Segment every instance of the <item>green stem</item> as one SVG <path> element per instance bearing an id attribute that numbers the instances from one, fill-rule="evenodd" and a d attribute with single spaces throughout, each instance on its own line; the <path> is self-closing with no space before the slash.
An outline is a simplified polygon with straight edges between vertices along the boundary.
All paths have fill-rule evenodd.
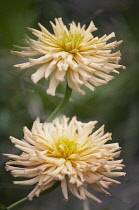
<path id="1" fill-rule="evenodd" d="M 57 114 L 61 112 L 61 111 L 67 104 L 70 98 L 72 91 L 72 90 L 68 85 L 67 83 L 64 99 L 63 97 L 63 100 L 61 102 L 52 113 L 48 119 L 47 121 L 49 122 L 53 120 L 55 118 Z"/>
<path id="2" fill-rule="evenodd" d="M 26 202 L 27 200 L 28 202 L 28 198 L 26 197 L 14 203 L 8 207 L 7 206 L 7 210 L 13 209 L 13 208 L 17 207 L 17 206 L 22 204 Z"/>
<path id="3" fill-rule="evenodd" d="M 18 206 L 28 201 L 29 201 L 27 197 L 24 198 L 16 202 L 8 207 L 7 206 L 7 210 L 9 210 L 13 209 Z M 53 186 L 46 190 L 41 193 L 40 196 L 48 193 L 56 189 L 60 184 L 60 183 L 58 180 Z M 33 198 L 36 199 L 36 197 Z"/>

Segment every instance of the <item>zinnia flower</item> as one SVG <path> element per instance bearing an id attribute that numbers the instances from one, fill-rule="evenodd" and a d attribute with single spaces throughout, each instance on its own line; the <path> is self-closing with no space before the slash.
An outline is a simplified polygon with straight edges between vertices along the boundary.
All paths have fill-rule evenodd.
<path id="1" fill-rule="evenodd" d="M 118 64 L 121 55 L 119 51 L 111 53 L 112 49 L 119 46 L 122 42 L 122 41 L 107 43 L 108 40 L 115 36 L 114 32 L 108 35 L 109 36 L 105 35 L 100 38 L 92 36 L 91 32 L 97 31 L 97 29 L 92 21 L 86 30 L 84 25 L 81 27 L 79 22 L 77 26 L 74 21 L 70 25 L 69 31 L 63 23 L 62 18 L 56 18 L 55 23 L 50 22 L 53 28 L 54 34 L 52 34 L 44 27 L 39 23 L 39 27 L 41 28 L 41 31 L 35 29 L 29 28 L 33 35 L 34 35 L 39 39 L 34 40 L 26 36 L 26 43 L 29 47 L 18 47 L 22 50 L 21 52 L 15 51 L 11 51 L 16 55 L 23 57 L 29 57 L 29 61 L 25 63 L 14 65 L 19 69 L 25 69 L 34 66 L 43 64 L 31 77 L 32 81 L 36 83 L 44 77 L 47 80 L 50 75 L 51 75 L 49 87 L 46 94 L 55 95 L 55 91 L 59 83 L 64 81 L 64 77 L 66 76 L 69 87 L 74 90 L 81 94 L 85 94 L 85 92 L 79 87 L 83 85 L 90 89 L 94 92 L 94 86 L 99 86 L 105 84 L 109 81 L 115 77 L 108 74 L 112 72 L 119 73 L 115 68 L 126 68 L 123 66 Z M 30 57 L 39 56 L 36 58 L 30 58 Z"/>
<path id="2" fill-rule="evenodd" d="M 49 123 L 40 123 L 38 118 L 34 123 L 31 131 L 26 127 L 24 127 L 24 140 L 19 140 L 13 137 L 10 137 L 11 141 L 15 144 L 16 147 L 23 151 L 22 155 L 4 154 L 13 160 L 7 161 L 6 170 L 10 171 L 14 177 L 25 177 L 29 180 L 19 181 L 14 181 L 14 184 L 27 185 L 31 185 L 36 184 L 36 185 L 32 192 L 28 196 L 29 201 L 35 196 L 39 196 L 40 193 L 54 185 L 58 179 L 61 183 L 61 187 L 63 195 L 66 200 L 68 199 L 68 188 L 73 195 L 82 200 L 86 199 L 86 197 L 90 198 L 100 203 L 102 202 L 86 189 L 87 184 L 92 188 L 107 195 L 110 195 L 104 188 L 108 188 L 112 184 L 120 184 L 120 182 L 113 179 L 113 177 L 124 176 L 125 172 L 119 172 L 123 167 L 122 160 L 114 160 L 115 157 L 119 156 L 120 150 L 118 143 L 106 144 L 107 140 L 111 140 L 111 134 L 109 133 L 104 134 L 104 125 L 94 132 L 92 132 L 97 121 L 92 121 L 85 123 L 76 120 L 74 116 L 68 124 L 69 119 L 64 116 L 61 121 L 57 118 Z"/>

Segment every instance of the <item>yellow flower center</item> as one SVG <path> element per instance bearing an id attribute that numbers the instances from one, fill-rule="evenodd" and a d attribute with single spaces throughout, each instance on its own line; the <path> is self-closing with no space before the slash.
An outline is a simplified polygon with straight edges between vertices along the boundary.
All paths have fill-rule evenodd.
<path id="1" fill-rule="evenodd" d="M 54 152 L 54 156 L 56 157 L 68 159 L 72 154 L 76 154 L 77 150 L 77 146 L 78 144 L 75 139 L 69 140 L 69 139 L 64 137 L 60 137 L 57 142 L 56 145 L 55 151 Z"/>
<path id="2" fill-rule="evenodd" d="M 78 47 L 82 41 L 84 37 L 81 33 L 75 33 L 77 32 L 73 33 L 69 32 L 69 34 L 68 34 L 64 31 L 62 36 L 58 37 L 58 40 L 57 41 L 59 45 L 60 45 L 62 49 L 66 51 L 71 53 L 75 53 L 78 52 Z"/>

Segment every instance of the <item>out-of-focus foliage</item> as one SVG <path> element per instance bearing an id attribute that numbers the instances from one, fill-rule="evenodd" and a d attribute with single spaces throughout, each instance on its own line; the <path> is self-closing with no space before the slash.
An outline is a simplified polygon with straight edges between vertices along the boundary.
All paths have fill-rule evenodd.
<path id="1" fill-rule="evenodd" d="M 122 147 L 122 152 L 121 156 L 126 164 L 127 176 L 121 179 L 124 183 L 116 188 L 112 189 L 112 198 L 103 198 L 103 204 L 99 206 L 90 201 L 90 209 L 97 209 L 124 210 L 132 209 L 137 210 L 139 205 L 137 195 L 139 192 L 139 166 L 136 166 L 136 162 L 139 158 L 139 64 L 139 29 L 138 25 L 139 21 L 139 2 L 134 0 L 113 1 L 109 0 L 105 1 L 101 0 L 79 0 L 81 1 L 67 0 L 52 1 L 44 0 L 6 0 L 1 2 L 0 11 L 0 154 L 5 153 L 20 152 L 12 146 L 8 138 L 11 135 L 21 139 L 23 136 L 22 129 L 25 125 L 31 128 L 33 120 L 39 115 L 42 120 L 46 120 L 49 115 L 60 102 L 65 90 L 65 83 L 59 86 L 56 97 L 48 96 L 45 92 L 48 84 L 44 79 L 35 86 L 29 78 L 34 68 L 21 71 L 14 69 L 13 65 L 22 62 L 24 58 L 19 58 L 10 54 L 10 50 L 14 48 L 13 45 L 22 45 L 25 33 L 30 34 L 26 29 L 26 26 L 38 28 L 37 23 L 40 22 L 51 31 L 51 27 L 49 21 L 57 17 L 62 17 L 67 24 L 73 20 L 82 24 L 88 24 L 92 19 L 99 30 L 93 33 L 98 36 L 115 31 L 117 40 L 125 40 L 120 48 L 122 55 L 121 63 L 127 67 L 127 70 L 121 70 L 120 75 L 113 75 L 117 77 L 106 85 L 96 88 L 96 92 L 92 92 L 86 89 L 86 97 L 73 92 L 70 102 L 63 112 L 71 118 L 74 114 L 79 119 L 86 121 L 93 120 L 99 120 L 98 126 L 105 124 L 105 130 L 113 133 L 113 142 L 119 142 Z M 13 177 L 3 169 L 7 159 L 1 156 L 0 165 L 1 169 L 0 176 L 0 201 L 6 206 L 28 194 L 31 188 L 24 186 L 16 186 L 12 184 Z M 43 210 L 47 208 L 52 210 L 63 209 L 82 209 L 82 203 L 71 196 L 70 201 L 65 204 L 62 200 L 62 196 L 57 188 L 55 192 L 18 208 L 22 210 L 35 209 Z M 119 191 L 122 196 L 127 198 L 127 200 L 119 196 Z M 54 203 L 52 197 L 56 197 Z"/>

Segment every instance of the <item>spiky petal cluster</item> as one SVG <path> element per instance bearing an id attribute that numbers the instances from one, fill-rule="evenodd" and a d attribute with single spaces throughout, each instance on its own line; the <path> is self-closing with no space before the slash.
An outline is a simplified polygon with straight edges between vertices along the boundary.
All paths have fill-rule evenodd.
<path id="1" fill-rule="evenodd" d="M 24 57 L 29 57 L 29 61 L 25 63 L 14 65 L 19 69 L 25 69 L 34 66 L 38 65 L 42 65 L 31 77 L 32 81 L 36 83 L 44 77 L 46 80 L 51 74 L 49 86 L 47 93 L 51 95 L 55 95 L 55 91 L 58 84 L 64 80 L 66 74 L 68 84 L 70 88 L 82 94 L 86 93 L 79 87 L 83 85 L 90 89 L 94 92 L 94 86 L 99 86 L 105 84 L 109 81 L 115 77 L 108 74 L 112 72 L 119 73 L 115 68 L 126 68 L 123 66 L 118 64 L 121 55 L 119 51 L 111 53 L 112 49 L 120 45 L 122 41 L 107 43 L 108 40 L 115 36 L 115 34 L 105 35 L 100 38 L 94 37 L 91 33 L 98 29 L 91 20 L 90 24 L 86 30 L 84 25 L 81 27 L 79 22 L 77 26 L 74 21 L 70 25 L 69 31 L 64 24 L 61 18 L 57 18 L 59 19 L 55 19 L 55 25 L 51 22 L 54 33 L 53 35 L 45 28 L 40 24 L 41 31 L 34 29 L 30 28 L 31 32 L 39 39 L 35 40 L 28 37 L 26 39 L 26 43 L 29 47 L 18 47 L 22 50 L 21 52 L 15 51 L 11 52 L 16 55 Z M 30 58 L 30 57 L 38 56 L 38 58 Z"/>
<path id="2" fill-rule="evenodd" d="M 78 122 L 74 116 L 68 124 L 69 119 L 64 116 L 61 121 L 57 117 L 52 123 L 40 123 L 38 118 L 34 123 L 31 131 L 26 127 L 24 127 L 24 140 L 19 140 L 13 137 L 10 137 L 11 141 L 15 144 L 16 147 L 23 151 L 22 155 L 4 154 L 13 160 L 7 161 L 6 167 L 7 171 L 10 171 L 14 177 L 25 177 L 29 180 L 21 181 L 14 181 L 14 184 L 27 185 L 31 185 L 36 184 L 36 185 L 32 192 L 28 196 L 29 201 L 35 196 L 39 196 L 40 192 L 53 186 L 57 180 L 61 180 L 61 187 L 63 195 L 66 200 L 68 199 L 68 188 L 73 195 L 82 200 L 86 199 L 86 197 L 90 198 L 100 203 L 101 201 L 85 188 L 87 183 L 92 188 L 107 195 L 110 195 L 104 188 L 108 188 L 112 184 L 121 184 L 112 177 L 124 176 L 125 172 L 119 172 L 123 167 L 122 160 L 114 160 L 115 157 L 119 156 L 120 150 L 118 143 L 106 144 L 107 140 L 111 140 L 111 134 L 109 133 L 104 134 L 104 125 L 94 132 L 92 132 L 97 121 L 91 121 L 87 123 Z"/>

